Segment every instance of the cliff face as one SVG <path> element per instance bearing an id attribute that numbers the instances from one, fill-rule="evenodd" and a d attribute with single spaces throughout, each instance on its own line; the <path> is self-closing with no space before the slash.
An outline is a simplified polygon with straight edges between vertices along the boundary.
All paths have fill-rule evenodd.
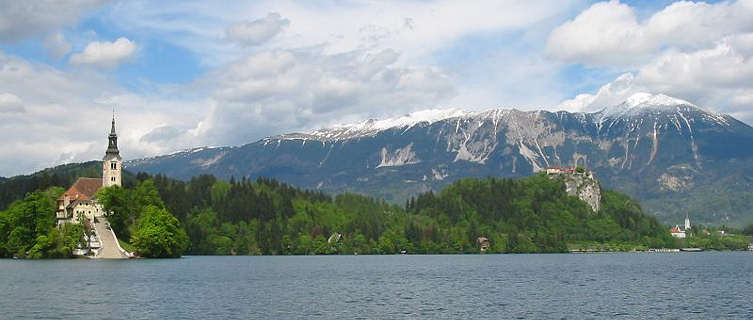
<path id="1" fill-rule="evenodd" d="M 598 212 L 601 207 L 601 190 L 598 182 L 590 171 L 582 173 L 574 172 L 561 172 L 557 171 L 553 172 L 548 170 L 549 177 L 553 177 L 563 179 L 565 183 L 567 193 L 572 196 L 577 196 L 588 204 L 594 212 Z"/>

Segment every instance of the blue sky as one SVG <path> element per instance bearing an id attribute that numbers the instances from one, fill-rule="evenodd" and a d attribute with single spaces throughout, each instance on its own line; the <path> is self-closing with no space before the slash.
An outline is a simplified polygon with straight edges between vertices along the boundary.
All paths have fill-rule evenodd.
<path id="1" fill-rule="evenodd" d="M 753 0 L 690 2 L 658 1 L 571 1 L 406 1 L 384 2 L 360 1 L 121 1 L 77 0 L 45 4 L 0 0 L 0 113 L 0 132 L 13 138 L 0 152 L 0 176 L 27 173 L 57 164 L 99 158 L 112 109 L 116 108 L 125 158 L 140 158 L 203 145 L 240 145 L 274 134 L 315 129 L 339 123 L 394 116 L 426 109 L 458 108 L 472 110 L 502 107 L 590 112 L 614 104 L 637 92 L 663 93 L 687 100 L 713 111 L 727 113 L 753 124 L 753 18 Z"/>

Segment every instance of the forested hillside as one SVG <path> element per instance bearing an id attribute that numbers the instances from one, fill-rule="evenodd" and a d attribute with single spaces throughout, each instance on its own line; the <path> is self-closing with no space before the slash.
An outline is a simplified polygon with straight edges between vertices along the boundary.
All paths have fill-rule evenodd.
<path id="1" fill-rule="evenodd" d="M 570 241 L 584 241 L 623 244 L 626 248 L 639 246 L 654 247 L 675 246 L 674 241 L 654 217 L 646 216 L 637 203 L 616 192 L 605 191 L 602 211 L 594 214 L 583 201 L 565 194 L 563 182 L 539 175 L 522 179 L 465 179 L 452 184 L 439 193 L 426 193 L 412 199 L 403 207 L 355 194 L 343 194 L 332 197 L 318 192 L 305 191 L 268 179 L 223 182 L 211 176 L 199 176 L 187 183 L 160 176 L 151 177 L 140 173 L 138 180 L 153 179 L 167 210 L 174 213 L 183 223 L 191 243 L 188 249 L 189 254 L 276 254 L 395 253 L 403 251 L 410 253 L 462 253 L 479 251 L 477 237 L 488 237 L 492 252 L 566 252 Z"/>
<path id="2" fill-rule="evenodd" d="M 22 175 L 9 178 L 0 179 L 0 210 L 3 210 L 14 201 L 21 199 L 28 193 L 38 190 L 45 190 L 50 187 L 56 186 L 66 188 L 73 184 L 78 177 L 101 177 L 102 173 L 102 163 L 99 161 L 89 161 L 91 162 L 67 164 L 43 170 L 30 175 Z"/>

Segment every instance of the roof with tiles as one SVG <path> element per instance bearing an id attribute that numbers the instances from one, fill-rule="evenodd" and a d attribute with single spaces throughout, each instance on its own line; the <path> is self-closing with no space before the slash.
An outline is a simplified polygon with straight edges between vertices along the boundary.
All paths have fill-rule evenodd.
<path id="1" fill-rule="evenodd" d="M 102 178 L 79 178 L 73 185 L 58 198 L 58 200 L 64 200 L 67 195 L 71 201 L 76 200 L 84 201 L 92 199 L 97 190 L 99 190 L 102 186 Z"/>

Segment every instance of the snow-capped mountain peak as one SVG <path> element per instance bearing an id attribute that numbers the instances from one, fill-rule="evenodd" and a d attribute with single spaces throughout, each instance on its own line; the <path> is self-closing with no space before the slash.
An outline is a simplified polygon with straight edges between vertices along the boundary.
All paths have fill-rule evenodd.
<path id="1" fill-rule="evenodd" d="M 429 109 L 415 112 L 396 117 L 380 119 L 372 119 L 345 124 L 341 124 L 315 130 L 305 133 L 292 133 L 263 139 L 266 144 L 283 140 L 320 141 L 338 141 L 373 136 L 385 130 L 396 129 L 408 130 L 421 123 L 428 124 L 454 119 L 480 121 L 490 120 L 496 125 L 503 119 L 512 123 L 520 122 L 519 116 L 532 116 L 539 117 L 542 111 L 519 111 L 515 109 L 490 109 L 482 111 L 468 111 L 456 108 L 447 109 Z M 662 94 L 641 92 L 633 94 L 623 101 L 593 113 L 575 113 L 583 122 L 589 117 L 597 118 L 597 124 L 600 128 L 609 119 L 614 119 L 626 117 L 635 117 L 652 114 L 653 120 L 659 113 L 671 114 L 672 119 L 686 119 L 691 110 L 701 111 L 700 115 L 705 119 L 714 121 L 720 124 L 728 125 L 724 116 L 703 109 L 685 100 Z"/>
<path id="2" fill-rule="evenodd" d="M 612 106 L 608 106 L 602 110 L 602 114 L 605 116 L 636 115 L 648 111 L 653 111 L 666 110 L 669 108 L 674 108 L 680 106 L 689 106 L 695 108 L 699 107 L 685 100 L 668 96 L 664 94 L 655 94 L 643 92 L 639 92 L 632 95 L 622 102 Z"/>
<path id="3" fill-rule="evenodd" d="M 396 127 L 412 126 L 422 122 L 432 123 L 446 119 L 465 115 L 469 113 L 469 112 L 454 108 L 448 109 L 431 109 L 419 111 L 397 117 L 383 119 L 379 120 L 375 119 L 371 119 L 356 123 L 335 125 L 332 129 L 370 130 L 383 130 Z"/>
<path id="4" fill-rule="evenodd" d="M 625 100 L 622 104 L 623 105 L 630 108 L 642 107 L 651 106 L 670 106 L 685 105 L 696 106 L 691 103 L 685 100 L 668 96 L 664 94 L 653 94 L 644 92 L 640 92 L 632 95 Z"/>
<path id="5" fill-rule="evenodd" d="M 447 119 L 466 116 L 474 113 L 455 108 L 447 109 L 429 109 L 415 112 L 396 117 L 381 119 L 371 119 L 354 123 L 340 124 L 327 128 L 318 129 L 308 133 L 287 134 L 282 136 L 283 139 L 302 140 L 341 140 L 369 136 L 388 129 L 395 128 L 409 128 L 421 123 L 426 123 L 430 124 Z"/>

